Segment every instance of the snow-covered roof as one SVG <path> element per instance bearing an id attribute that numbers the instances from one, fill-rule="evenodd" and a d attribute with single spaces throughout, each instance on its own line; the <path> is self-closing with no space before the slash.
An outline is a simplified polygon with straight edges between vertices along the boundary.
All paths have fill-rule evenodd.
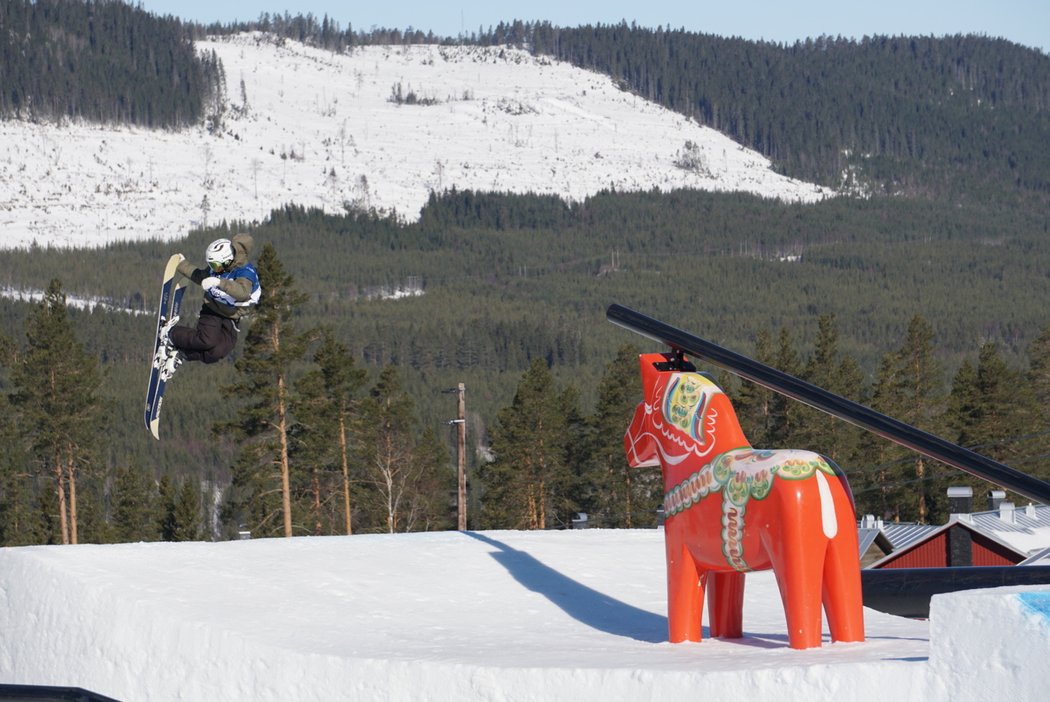
<path id="1" fill-rule="evenodd" d="M 1050 547 L 1047 548 L 1034 554 L 1018 564 L 1024 566 L 1035 565 L 1046 566 L 1050 566 Z"/>
<path id="2" fill-rule="evenodd" d="M 1050 547 L 1050 506 L 1039 504 L 1029 504 L 1023 507 L 1017 507 L 1011 502 L 1001 502 L 998 509 L 971 513 L 967 515 L 969 523 L 982 533 L 993 536 L 1023 554 L 1033 554 Z"/>
<path id="3" fill-rule="evenodd" d="M 887 542 L 888 550 L 897 551 L 923 539 L 930 533 L 938 529 L 937 525 L 925 525 L 913 523 L 886 522 L 871 515 L 865 515 L 858 523 L 858 535 L 866 542 L 867 546 L 862 543 L 861 554 L 869 546 L 877 540 L 880 533 Z"/>
<path id="4" fill-rule="evenodd" d="M 929 525 L 913 523 L 900 523 L 891 522 L 882 524 L 882 529 L 892 545 L 894 551 L 905 548 L 926 538 L 929 534 L 938 529 L 938 525 Z"/>
<path id="5" fill-rule="evenodd" d="M 1050 547 L 1050 506 L 1039 504 L 1030 504 L 1019 508 L 1008 502 L 1001 502 L 997 509 L 954 515 L 945 526 L 887 522 L 867 515 L 860 521 L 858 534 L 869 547 L 874 542 L 877 532 L 881 531 L 890 542 L 894 553 L 925 540 L 958 522 L 1021 555 L 1030 556 Z M 867 548 L 862 542 L 861 553 Z"/>

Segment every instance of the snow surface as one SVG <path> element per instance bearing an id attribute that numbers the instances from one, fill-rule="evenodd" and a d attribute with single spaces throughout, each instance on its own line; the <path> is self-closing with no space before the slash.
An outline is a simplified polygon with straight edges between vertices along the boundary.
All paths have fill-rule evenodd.
<path id="1" fill-rule="evenodd" d="M 580 530 L 535 532 L 450 532 L 195 543 L 47 546 L 0 549 L 0 682 L 80 687 L 123 700 L 612 700 L 954 700 L 985 699 L 991 689 L 1002 699 L 1045 700 L 1045 664 L 1050 626 L 1044 607 L 1050 593 L 1033 588 L 1013 588 L 935 596 L 930 622 L 909 620 L 866 609 L 866 642 L 830 643 L 826 630 L 822 648 L 799 651 L 788 647 L 779 595 L 771 572 L 749 574 L 745 591 L 744 639 L 669 644 L 666 637 L 663 533 L 659 530 Z"/>
<path id="2" fill-rule="evenodd" d="M 213 131 L 204 126 L 175 132 L 78 124 L 52 125 L 0 120 L 0 248 L 40 245 L 95 247 L 115 240 L 174 239 L 199 226 L 224 221 L 262 222 L 274 208 L 293 203 L 334 213 L 361 207 L 415 221 L 430 192 L 465 190 L 550 193 L 575 202 L 605 189 L 630 191 L 685 188 L 749 192 L 790 201 L 812 201 L 834 195 L 829 189 L 775 175 L 768 160 L 717 132 L 618 88 L 609 77 L 508 47 L 368 46 L 339 55 L 256 33 L 197 42 L 200 52 L 216 52 L 226 71 L 226 95 Z M 417 104 L 397 104 L 391 100 L 399 87 L 403 97 L 414 94 Z"/>

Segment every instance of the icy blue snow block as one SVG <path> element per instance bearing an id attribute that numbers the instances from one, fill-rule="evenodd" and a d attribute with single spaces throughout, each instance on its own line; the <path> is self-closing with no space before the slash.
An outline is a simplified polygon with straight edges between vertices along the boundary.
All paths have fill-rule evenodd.
<path id="1" fill-rule="evenodd" d="M 1050 624 L 1050 592 L 1024 592 L 1017 595 L 1022 604 L 1027 610 L 1040 616 Z"/>

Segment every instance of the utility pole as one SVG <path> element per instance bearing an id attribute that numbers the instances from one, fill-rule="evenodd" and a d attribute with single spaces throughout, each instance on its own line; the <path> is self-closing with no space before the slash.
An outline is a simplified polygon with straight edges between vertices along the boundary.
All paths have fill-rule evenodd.
<path id="1" fill-rule="evenodd" d="M 461 381 L 458 385 L 458 467 L 457 471 L 458 485 L 458 530 L 466 531 L 466 489 L 465 466 L 465 441 L 466 437 L 465 414 L 465 385 Z"/>
<path id="2" fill-rule="evenodd" d="M 449 424 L 456 424 L 458 429 L 457 448 L 457 503 L 458 509 L 457 530 L 466 531 L 466 523 L 467 504 L 465 466 L 466 431 L 465 420 L 465 384 L 461 382 L 456 388 L 443 391 L 447 393 L 458 393 L 458 412 L 457 419 L 449 421 Z"/>

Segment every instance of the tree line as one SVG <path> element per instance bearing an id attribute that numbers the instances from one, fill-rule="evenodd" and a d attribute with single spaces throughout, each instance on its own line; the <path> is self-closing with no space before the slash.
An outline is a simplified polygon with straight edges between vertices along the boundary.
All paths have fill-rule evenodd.
<path id="1" fill-rule="evenodd" d="M 493 460 L 479 465 L 476 472 L 483 503 L 477 523 L 484 528 L 565 528 L 579 510 L 590 514 L 590 523 L 605 527 L 653 526 L 663 497 L 658 469 L 628 469 L 621 440 L 640 397 L 637 350 L 625 345 L 604 369 L 593 414 L 582 413 L 574 386 L 558 387 L 543 361 L 535 361 L 522 376 L 511 404 L 500 411 L 491 435 Z M 1049 448 L 1047 374 L 1050 361 L 1050 326 L 1030 347 L 1031 364 L 1027 372 L 1010 367 L 994 343 L 982 345 L 976 364 L 966 361 L 945 384 L 937 359 L 930 322 L 914 316 L 899 347 L 885 353 L 870 387 L 855 360 L 841 351 L 835 318 L 826 314 L 819 319 L 819 333 L 811 353 L 801 354 L 788 329 L 760 335 L 753 357 L 773 367 L 1046 480 L 1050 474 L 1045 466 Z M 978 496 L 998 487 L 939 463 L 761 387 L 721 373 L 717 381 L 729 394 L 751 445 L 757 448 L 806 448 L 819 451 L 845 468 L 860 514 L 872 514 L 890 521 L 942 524 L 948 517 L 947 487 L 968 484 Z"/>
<path id="2" fill-rule="evenodd" d="M 247 337 L 232 380 L 221 389 L 225 402 L 208 401 L 212 426 L 198 426 L 198 435 L 229 444 L 231 461 L 229 484 L 218 485 L 192 473 L 178 478 L 157 474 L 152 466 L 121 456 L 116 463 L 107 461 L 104 451 L 114 424 L 103 384 L 104 367 L 76 336 L 60 281 L 54 279 L 25 322 L 25 342 L 1 338 L 4 355 L 0 427 L 0 543 L 8 545 L 234 537 L 246 531 L 256 536 L 402 531 L 449 528 L 450 479 L 445 451 L 432 432 L 419 431 L 412 398 L 401 386 L 396 368 L 388 367 L 365 394 L 366 376 L 345 347 L 326 329 L 298 329 L 291 317 L 303 300 L 272 246 L 265 246 L 257 262 L 260 281 L 267 293 Z M 210 505 L 221 498 L 220 523 L 215 525 Z"/>
<path id="3" fill-rule="evenodd" d="M 53 281 L 26 321 L 24 342 L 3 338 L 5 388 L 0 403 L 0 545 L 232 538 L 242 535 L 281 536 L 453 529 L 456 511 L 454 477 L 446 445 L 420 421 L 411 394 L 406 392 L 395 366 L 384 367 L 372 384 L 347 347 L 327 328 L 298 328 L 294 310 L 305 301 L 271 245 L 265 246 L 257 264 L 266 295 L 248 334 L 232 380 L 221 389 L 226 407 L 209 412 L 213 437 L 230 444 L 230 479 L 215 485 L 192 473 L 176 479 L 133 461 L 108 464 L 101 450 L 112 427 L 105 406 L 101 363 L 83 348 L 69 319 L 60 282 Z M 565 529 L 581 511 L 593 525 L 610 528 L 647 528 L 659 523 L 663 492 L 658 469 L 629 469 L 621 437 L 641 396 L 636 345 L 621 346 L 602 368 L 593 411 L 584 410 L 575 382 L 559 382 L 547 361 L 535 358 L 519 376 L 511 401 L 499 410 L 486 436 L 484 457 L 475 454 L 469 464 L 469 528 Z M 802 354 L 788 329 L 759 335 L 753 355 L 760 361 L 1046 480 L 1050 432 L 1050 326 L 1029 346 L 1029 370 L 1012 369 L 993 342 L 982 346 L 976 363 L 964 362 L 946 385 L 938 361 L 930 323 L 914 316 L 899 347 L 884 354 L 872 385 L 867 384 L 856 360 L 841 351 L 835 317 L 822 314 L 813 350 Z M 750 443 L 757 448 L 798 447 L 820 451 L 847 469 L 858 511 L 891 520 L 942 523 L 947 517 L 946 487 L 967 483 L 979 494 L 997 487 L 921 456 L 760 387 L 722 374 L 717 381 L 729 393 Z"/>
<path id="4" fill-rule="evenodd" d="M 498 412 L 510 402 L 520 374 L 539 358 L 558 382 L 574 381 L 583 413 L 595 407 L 603 365 L 631 335 L 603 320 L 609 302 L 624 304 L 747 354 L 761 333 L 787 327 L 802 349 L 815 343 L 821 314 L 836 317 L 842 351 L 855 360 L 867 384 L 875 377 L 882 355 L 906 333 L 908 320 L 918 314 L 932 324 L 944 383 L 987 342 L 994 342 L 1010 367 L 1026 368 L 1028 347 L 1045 324 L 1048 255 L 1041 243 L 1050 226 L 1045 211 L 1007 207 L 992 200 L 968 206 L 890 198 L 839 198 L 812 205 L 790 205 L 737 194 L 681 193 L 603 194 L 571 206 L 550 196 L 450 192 L 433 198 L 417 223 L 403 223 L 361 212 L 334 216 L 296 206 L 281 208 L 261 225 L 223 224 L 173 242 L 123 242 L 89 251 L 40 248 L 0 252 L 0 281 L 16 290 L 28 290 L 56 277 L 78 297 L 103 299 L 118 309 L 68 309 L 87 353 L 102 362 L 112 440 L 99 447 L 107 466 L 137 462 L 175 480 L 191 473 L 217 486 L 228 483 L 234 455 L 230 435 L 211 437 L 212 407 L 226 408 L 218 389 L 233 381 L 232 362 L 180 374 L 169 390 L 160 445 L 141 430 L 141 406 L 161 261 L 177 250 L 197 258 L 210 240 L 249 227 L 257 241 L 276 246 L 306 300 L 295 309 L 294 321 L 305 328 L 328 327 L 372 380 L 389 365 L 413 400 L 421 426 L 431 428 L 449 452 L 448 400 L 439 390 L 467 383 L 473 445 L 484 445 Z M 5 330 L 23 329 L 31 304 L 0 297 L 0 322 Z M 365 296 L 363 289 L 417 280 L 423 295 L 387 300 Z"/>
<path id="5" fill-rule="evenodd" d="M 827 185 L 929 197 L 932 193 L 961 197 L 961 184 L 1011 196 L 1034 192 L 1043 203 L 1050 192 L 1050 161 L 1039 147 L 1050 134 L 1050 56 L 1005 40 L 969 35 L 940 37 L 872 36 L 857 40 L 826 36 L 785 45 L 714 36 L 666 28 L 649 29 L 625 24 L 561 28 L 545 23 L 515 23 L 499 26 L 479 38 L 479 42 L 521 44 L 538 54 L 549 55 L 614 77 L 627 90 L 689 116 L 768 156 L 782 173 Z"/>
<path id="6" fill-rule="evenodd" d="M 814 205 L 786 204 L 746 195 L 690 192 L 602 193 L 575 204 L 536 194 L 434 193 L 417 222 L 406 223 L 361 210 L 334 216 L 290 204 L 258 224 L 224 222 L 174 242 L 120 242 L 92 252 L 36 248 L 0 252 L 0 283 L 25 292 L 60 278 L 39 304 L 0 297 L 0 329 L 26 333 L 6 340 L 0 383 L 4 543 L 232 536 L 242 528 L 257 534 L 314 534 L 438 528 L 454 523 L 447 398 L 439 389 L 467 383 L 472 526 L 560 527 L 584 510 L 600 525 L 651 525 L 660 496 L 651 474 L 621 472 L 622 417 L 605 405 L 633 406 L 636 370 L 616 353 L 630 337 L 603 320 L 604 307 L 615 301 L 664 319 L 836 391 L 1039 475 L 1045 418 L 1030 409 L 1029 388 L 1045 407 L 1044 355 L 1033 346 L 1045 325 L 1048 213 L 1029 177 L 1000 179 L 992 165 L 1003 160 L 998 127 L 1013 135 L 1039 133 L 1043 107 L 996 93 L 994 113 L 1006 121 L 951 137 L 987 141 L 989 169 L 929 153 L 921 178 L 946 187 L 904 188 L 912 197 L 838 197 Z M 245 228 L 270 247 L 261 263 L 272 308 L 262 307 L 228 363 L 183 369 L 169 389 L 160 444 L 150 443 L 140 424 L 159 265 L 175 249 L 194 257 L 211 239 Z M 943 479 L 967 480 L 839 426 L 723 377 L 754 445 L 812 448 L 829 453 L 845 467 L 863 510 L 891 518 L 939 520 Z M 69 425 L 46 425 L 45 398 L 31 394 L 49 387 L 47 348 L 70 348 L 77 363 L 100 371 L 80 375 L 78 418 Z M 917 318 L 916 336 L 931 338 L 930 369 L 920 382 L 902 353 Z M 1026 93 L 1025 80 L 983 80 L 971 66 L 975 101 L 990 101 L 987 90 Z M 412 279 L 424 295 L 386 301 L 368 292 Z M 67 291 L 134 312 L 74 309 L 59 302 Z M 678 56 L 680 36 L 649 37 L 636 35 Z M 1017 165 L 1040 159 L 1045 150 L 1018 143 Z M 1009 46 L 1002 68 L 1008 75 L 1027 53 Z M 539 423 L 550 429 L 541 448 L 523 439 Z M 928 99 L 933 78 L 915 77 Z M 1016 117 L 1020 103 L 1031 109 L 1032 119 Z M 986 190 L 984 176 L 1002 181 Z M 886 171 L 908 176 L 897 163 Z"/>
<path id="7" fill-rule="evenodd" d="M 196 54 L 191 27 L 173 18 L 158 18 L 126 3 L 103 0 L 0 0 L 0 118 L 40 121 L 86 120 L 90 122 L 127 124 L 156 129 L 197 125 L 214 110 L 225 89 L 225 77 L 217 56 Z"/>

